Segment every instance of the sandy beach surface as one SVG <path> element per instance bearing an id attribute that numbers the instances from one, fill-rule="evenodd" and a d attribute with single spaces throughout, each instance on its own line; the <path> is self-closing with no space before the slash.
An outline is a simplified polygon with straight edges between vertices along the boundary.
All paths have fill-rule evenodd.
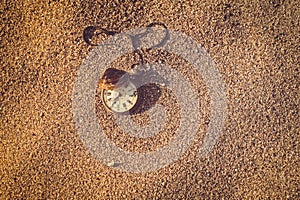
<path id="1" fill-rule="evenodd" d="M 88 2 L 74 1 L 16 1 L 2 0 L 0 4 L 0 62 L 1 66 L 0 77 L 0 199 L 300 199 L 299 183 L 300 179 L 299 152 L 299 60 L 300 5 L 299 1 L 227 1 L 216 0 L 202 1 L 117 1 L 92 1 Z M 191 63 L 170 52 L 154 50 L 144 52 L 145 61 L 163 63 L 167 64 L 180 73 L 194 89 L 199 108 L 195 110 L 199 119 L 194 137 L 185 152 L 173 162 L 153 171 L 146 172 L 137 161 L 135 166 L 140 169 L 139 173 L 131 172 L 117 168 L 126 163 L 103 162 L 89 149 L 76 128 L 73 93 L 80 68 L 88 56 L 97 47 L 88 45 L 83 38 L 83 30 L 88 26 L 99 26 L 109 30 L 120 32 L 146 26 L 153 22 L 160 22 L 166 25 L 169 30 L 183 33 L 198 43 L 208 54 L 213 61 L 224 83 L 226 100 L 224 124 L 213 148 L 203 157 L 199 153 L 213 120 L 213 104 L 209 86 Z M 110 141 L 120 148 L 130 152 L 142 153 L 153 152 L 166 146 L 176 137 L 176 130 L 185 125 L 181 119 L 182 111 L 180 99 L 168 88 L 163 85 L 148 85 L 144 92 L 150 108 L 157 104 L 164 106 L 166 113 L 166 121 L 160 132 L 149 138 L 137 138 L 120 128 L 115 121 L 112 113 L 106 110 L 102 103 L 98 92 L 94 99 L 95 111 L 99 126 Z M 127 117 L 142 126 L 149 125 L 151 120 L 149 108 Z M 135 55 L 127 54 L 112 63 L 113 67 L 129 70 Z M 100 34 L 96 39 L 101 42 L 111 37 Z M 100 144 L 95 140 L 91 140 L 95 147 Z"/>

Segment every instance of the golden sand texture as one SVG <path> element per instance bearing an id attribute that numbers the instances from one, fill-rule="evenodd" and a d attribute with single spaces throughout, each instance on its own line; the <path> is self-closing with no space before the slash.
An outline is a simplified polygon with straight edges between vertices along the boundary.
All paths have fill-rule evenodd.
<path id="1" fill-rule="evenodd" d="M 1 21 L 0 52 L 1 50 L 0 103 L 0 199 L 210 199 L 299 199 L 299 168 L 299 37 L 299 1 L 196 1 L 117 1 L 113 2 L 47 1 L 13 1 L 3 0 L 0 5 Z M 217 65 L 226 86 L 227 110 L 226 124 L 215 148 L 204 158 L 199 158 L 196 154 L 207 128 L 210 115 L 209 95 L 203 82 L 189 64 L 183 61 L 177 56 L 160 54 L 159 58 L 171 64 L 181 63 L 173 67 L 191 80 L 193 87 L 198 88 L 197 95 L 202 99 L 200 112 L 202 120 L 197 136 L 188 151 L 176 162 L 157 171 L 139 174 L 123 172 L 104 165 L 89 153 L 75 130 L 72 109 L 72 93 L 76 74 L 81 64 L 93 47 L 87 45 L 82 38 L 82 32 L 86 26 L 97 25 L 115 31 L 123 31 L 145 26 L 156 21 L 164 23 L 169 29 L 185 33 L 202 45 Z M 111 116 L 100 103 L 97 108 L 99 123 L 107 132 L 108 137 L 120 147 L 133 151 L 148 151 L 166 145 L 171 139 L 180 122 L 178 104 L 172 92 L 162 88 L 162 94 L 158 102 L 166 105 L 169 122 L 165 129 L 152 140 L 144 141 L 130 137 L 119 131 L 117 125 L 111 122 Z M 147 113 L 133 117 L 139 123 L 147 123 Z M 148 60 L 155 60 L 155 52 L 149 53 Z"/>

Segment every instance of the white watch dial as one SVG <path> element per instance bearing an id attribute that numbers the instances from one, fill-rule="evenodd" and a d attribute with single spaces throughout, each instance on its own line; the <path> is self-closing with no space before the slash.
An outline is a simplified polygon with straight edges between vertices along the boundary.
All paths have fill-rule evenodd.
<path id="1" fill-rule="evenodd" d="M 121 113 L 128 111 L 134 107 L 137 102 L 138 98 L 138 94 L 136 86 L 131 82 L 129 80 L 129 82 L 122 86 L 113 90 L 103 90 L 102 95 L 105 106 L 109 109 L 114 112 Z"/>

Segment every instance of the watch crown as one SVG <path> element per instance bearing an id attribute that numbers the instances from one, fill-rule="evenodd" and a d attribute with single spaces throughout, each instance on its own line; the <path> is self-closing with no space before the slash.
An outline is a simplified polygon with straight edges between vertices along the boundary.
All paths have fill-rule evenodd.
<path id="1" fill-rule="evenodd" d="M 111 90 L 117 88 L 121 86 L 129 80 L 129 75 L 126 71 L 120 70 L 113 68 L 108 68 L 104 73 L 98 84 L 100 88 L 104 89 L 108 89 Z"/>

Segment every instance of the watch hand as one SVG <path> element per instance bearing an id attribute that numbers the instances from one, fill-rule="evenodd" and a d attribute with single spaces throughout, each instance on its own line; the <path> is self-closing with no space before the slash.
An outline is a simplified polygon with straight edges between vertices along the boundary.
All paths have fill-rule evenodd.
<path id="1" fill-rule="evenodd" d="M 123 96 L 121 92 L 118 92 L 118 95 L 116 97 L 112 99 L 114 101 L 114 105 L 117 101 L 121 100 L 119 99 L 123 97 L 121 96 Z"/>
<path id="2" fill-rule="evenodd" d="M 112 97 L 112 100 L 118 99 L 120 95 L 119 91 L 117 95 L 118 96 Z M 114 96 L 113 94 L 112 96 Z"/>
<path id="3" fill-rule="evenodd" d="M 111 106 L 111 107 L 115 107 L 114 106 L 117 102 L 118 101 L 114 101 Z"/>

